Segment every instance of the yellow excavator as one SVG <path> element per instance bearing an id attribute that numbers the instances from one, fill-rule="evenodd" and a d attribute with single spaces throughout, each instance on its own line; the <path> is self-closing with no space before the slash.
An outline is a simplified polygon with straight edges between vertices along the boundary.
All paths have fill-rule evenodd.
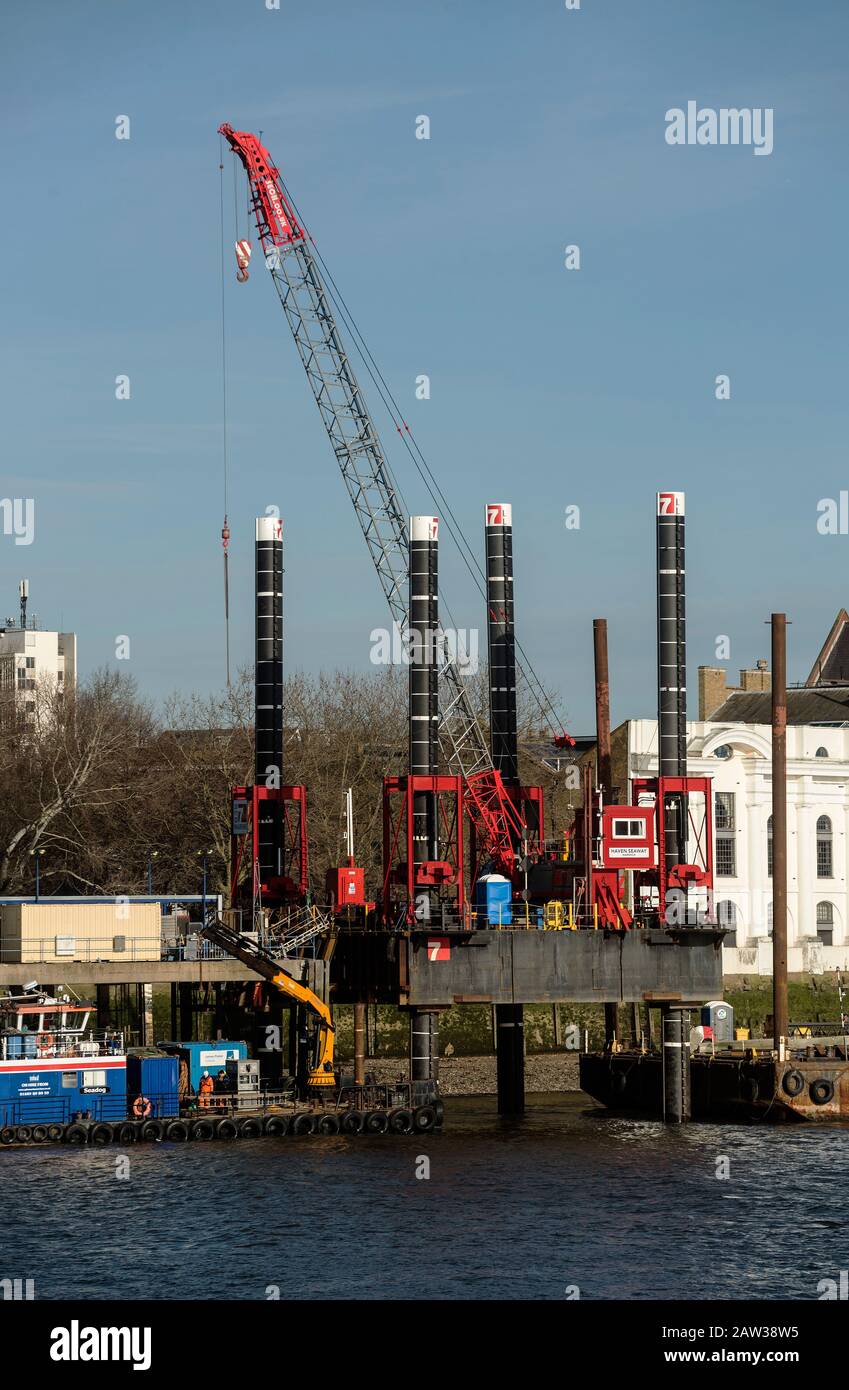
<path id="1" fill-rule="evenodd" d="M 218 919 L 201 928 L 200 935 L 209 939 L 226 952 L 243 962 L 253 972 L 261 976 L 290 999 L 309 1008 L 318 1019 L 317 1041 L 314 1059 L 308 1074 L 308 1088 L 326 1090 L 336 1084 L 333 1062 L 335 1032 L 329 1007 L 312 990 L 298 982 L 285 972 L 271 955 L 251 939 L 238 933 Z"/>

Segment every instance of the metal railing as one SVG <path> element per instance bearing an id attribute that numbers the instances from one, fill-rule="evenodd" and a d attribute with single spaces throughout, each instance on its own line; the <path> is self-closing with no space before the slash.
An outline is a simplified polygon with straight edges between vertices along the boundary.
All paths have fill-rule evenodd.
<path id="1" fill-rule="evenodd" d="M 59 1094 L 53 1096 L 0 1098 L 0 1129 L 24 1125 L 29 1126 L 133 1122 L 206 1119 L 216 1120 L 250 1114 L 263 1115 L 278 1112 L 290 1114 L 299 1111 L 325 1112 L 414 1110 L 438 1100 L 438 1086 L 429 1081 L 410 1081 L 401 1077 L 395 1082 L 373 1082 L 362 1085 L 350 1084 L 307 1100 L 297 1097 L 292 1080 L 290 1086 L 251 1092 L 215 1092 L 207 1096 L 190 1095 L 179 1098 L 176 1090 L 87 1095 L 82 1103 L 78 1094 L 68 1099 Z"/>
<path id="2" fill-rule="evenodd" d="M 40 1031 L 13 1031 L 0 1034 L 0 1059 L 11 1061 L 33 1061 L 35 1070 L 40 1060 L 51 1058 L 68 1058 L 75 1066 L 84 1067 L 99 1058 L 124 1055 L 124 1036 L 122 1032 L 113 1030 L 72 1035 L 54 1034 L 48 1030 Z"/>
<path id="3" fill-rule="evenodd" d="M 291 914 L 285 923 L 283 930 L 270 932 L 264 944 L 271 953 L 280 958 L 286 957 L 292 952 L 315 940 L 320 934 L 332 931 L 335 923 L 331 912 L 312 905 L 297 913 Z"/>
<path id="4" fill-rule="evenodd" d="M 224 959 L 227 955 L 212 943 L 194 935 L 167 937 L 124 938 L 123 945 L 115 946 L 115 940 L 122 934 L 116 933 L 107 937 L 75 937 L 72 945 L 57 947 L 57 935 L 24 941 L 13 946 L 6 944 L 0 945 L 0 964 L 45 964 L 61 966 L 66 963 L 93 963 L 115 961 L 143 962 Z"/>

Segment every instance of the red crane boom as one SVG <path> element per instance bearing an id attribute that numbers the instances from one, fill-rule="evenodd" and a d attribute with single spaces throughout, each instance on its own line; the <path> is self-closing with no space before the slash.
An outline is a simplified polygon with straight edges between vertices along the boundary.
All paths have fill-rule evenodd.
<path id="1" fill-rule="evenodd" d="M 375 424 L 371 418 L 339 330 L 330 297 L 311 246 L 269 153 L 255 134 L 236 131 L 226 122 L 218 129 L 242 163 L 248 177 L 253 212 L 266 261 L 287 318 L 310 385 L 394 619 L 403 633 L 408 625 L 406 594 L 408 567 L 407 528 Z M 510 871 L 515 861 L 514 845 L 522 841 L 524 826 L 506 791 L 499 772 L 494 769 L 488 745 L 472 707 L 456 658 L 447 655 L 439 670 L 440 744 L 451 772 L 464 778 L 467 805 L 479 842 L 498 864 Z"/>

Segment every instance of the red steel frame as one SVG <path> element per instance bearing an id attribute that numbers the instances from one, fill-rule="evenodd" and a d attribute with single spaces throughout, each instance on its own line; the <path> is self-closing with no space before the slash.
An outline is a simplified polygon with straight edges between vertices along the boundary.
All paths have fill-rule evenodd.
<path id="1" fill-rule="evenodd" d="M 248 808 L 248 831 L 244 834 L 231 834 L 231 905 L 235 907 L 239 898 L 239 876 L 247 861 L 252 866 L 249 893 L 252 898 L 258 887 L 264 904 L 269 905 L 306 898 L 309 884 L 308 869 L 307 790 L 303 784 L 271 788 L 260 785 L 231 788 L 231 802 L 246 801 Z M 258 875 L 254 828 L 257 823 L 259 803 L 263 801 L 278 801 L 282 806 L 283 875 L 267 883 L 255 883 Z M 244 852 L 246 844 L 250 848 L 248 857 Z M 241 897 L 246 896 L 243 888 Z"/>
<path id="2" fill-rule="evenodd" d="M 707 887 L 709 902 L 712 902 L 714 871 L 712 777 L 680 777 L 633 778 L 631 784 L 632 803 L 637 810 L 640 794 L 654 794 L 658 860 L 656 868 L 643 873 L 635 872 L 635 886 L 637 880 L 649 885 L 656 878 L 659 894 L 659 904 L 665 904 L 668 888 L 685 889 L 690 884 Z M 686 798 L 695 793 L 704 796 L 704 822 L 700 828 L 695 825 L 688 803 L 687 815 L 691 829 L 695 831 L 697 853 L 701 859 L 701 864 L 678 865 L 672 872 L 674 878 L 667 874 L 665 859 L 665 797 L 677 794 Z"/>
<path id="3" fill-rule="evenodd" d="M 470 826 L 469 855 L 472 868 L 472 883 L 477 879 L 483 859 L 492 856 L 496 861 L 500 872 L 513 879 L 515 884 L 521 883 L 522 875 L 516 866 L 516 856 L 525 838 L 530 856 L 539 855 L 544 839 L 544 789 L 539 786 L 519 786 L 502 783 L 504 799 L 509 807 L 509 823 L 516 847 L 512 847 L 509 856 L 500 852 L 500 843 L 497 838 L 486 835 L 483 849 L 479 849 L 478 838 L 478 818 L 470 812 L 469 816 Z M 527 807 L 533 807 L 535 812 L 533 821 L 527 815 Z"/>
<path id="4" fill-rule="evenodd" d="M 383 801 L 383 913 L 385 922 L 390 923 L 394 887 L 403 885 L 406 898 L 406 919 L 408 926 L 415 923 L 415 898 L 417 888 L 457 885 L 456 910 L 461 917 L 465 911 L 464 854 L 464 783 L 462 777 L 450 775 L 410 775 L 384 778 Z M 439 835 L 448 845 L 449 860 L 415 864 L 413 846 L 413 795 L 423 792 L 435 795 L 440 824 Z M 452 803 L 446 812 L 444 800 L 451 797 Z"/>

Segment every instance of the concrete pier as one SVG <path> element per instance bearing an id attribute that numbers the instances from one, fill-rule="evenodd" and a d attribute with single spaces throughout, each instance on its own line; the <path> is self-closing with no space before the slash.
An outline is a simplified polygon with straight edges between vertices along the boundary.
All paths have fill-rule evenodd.
<path id="1" fill-rule="evenodd" d="M 525 1106 L 524 1010 L 522 1005 L 499 1004 L 495 1006 L 498 1110 L 500 1114 L 520 1114 L 524 1112 Z"/>

